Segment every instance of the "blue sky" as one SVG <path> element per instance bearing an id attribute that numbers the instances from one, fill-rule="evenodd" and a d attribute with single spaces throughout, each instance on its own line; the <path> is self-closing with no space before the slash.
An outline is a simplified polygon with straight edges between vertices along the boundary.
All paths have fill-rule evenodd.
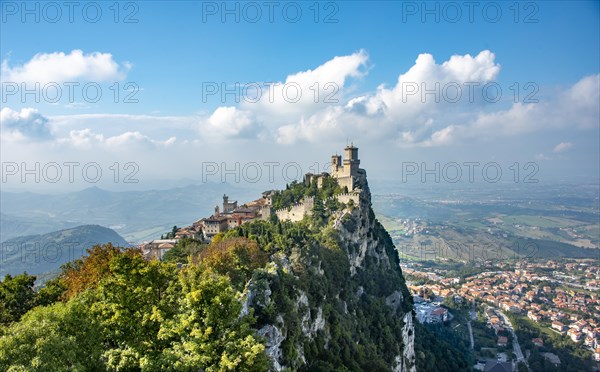
<path id="1" fill-rule="evenodd" d="M 18 94 L 3 100 L 3 161 L 31 162 L 42 159 L 100 158 L 107 163 L 124 158 L 141 163 L 148 180 L 189 177 L 189 173 L 170 170 L 167 164 L 180 163 L 184 168 L 199 167 L 198 158 L 231 161 L 247 160 L 250 153 L 259 161 L 300 157 L 310 163 L 310 153 L 324 160 L 350 138 L 367 150 L 376 176 L 388 176 L 377 166 L 390 154 L 416 161 L 437 162 L 451 158 L 462 161 L 536 162 L 550 179 L 562 179 L 571 175 L 598 179 L 598 78 L 600 62 L 600 7 L 598 2 L 476 2 L 471 18 L 464 2 L 274 2 L 273 22 L 269 22 L 269 2 L 229 2 L 226 6 L 235 11 L 223 20 L 223 2 L 177 1 L 119 2 L 118 23 L 113 2 L 77 2 L 72 23 L 68 18 L 68 9 L 61 5 L 62 14 L 54 24 L 55 10 L 45 2 L 36 2 L 38 14 L 23 15 L 22 3 L 2 1 L 0 53 L 4 94 L 8 83 L 99 82 L 104 96 L 99 102 L 86 102 L 77 90 L 74 102 L 21 99 Z M 202 83 L 216 83 L 219 87 L 250 83 L 299 81 L 304 96 L 315 93 L 308 88 L 319 82 L 321 101 L 328 92 L 322 88 L 327 81 L 335 84 L 337 103 L 238 103 L 230 96 L 224 101 L 217 95 L 202 99 Z M 493 83 L 502 88 L 500 101 L 449 102 L 399 102 L 400 75 L 404 83 L 457 84 L 464 88 L 464 82 Z M 123 85 L 135 83 L 137 103 L 124 103 Z M 81 12 L 84 7 L 92 19 L 97 5 L 103 12 L 96 23 L 87 22 Z M 114 104 L 111 88 L 116 82 L 122 93 Z M 286 15 L 294 19 L 296 9 L 303 11 L 297 23 L 286 21 Z M 536 103 L 522 102 L 534 88 Z M 263 12 L 256 23 L 251 23 L 256 6 Z M 124 23 L 125 15 L 132 15 L 136 23 Z M 27 148 L 26 156 L 10 150 Z M 214 155 L 226 147 L 226 154 Z"/>

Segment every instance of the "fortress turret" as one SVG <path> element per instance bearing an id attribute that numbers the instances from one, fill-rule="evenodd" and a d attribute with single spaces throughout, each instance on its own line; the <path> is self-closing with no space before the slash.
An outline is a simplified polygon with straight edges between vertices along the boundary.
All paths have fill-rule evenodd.
<path id="1" fill-rule="evenodd" d="M 337 179 L 338 183 L 343 187 L 346 186 L 350 191 L 353 190 L 357 180 L 365 172 L 360 170 L 360 161 L 358 157 L 358 148 L 351 144 L 344 148 L 344 158 L 337 154 L 332 156 L 331 172 L 331 176 Z"/>
<path id="2" fill-rule="evenodd" d="M 344 166 L 345 175 L 354 177 L 358 176 L 358 172 L 360 161 L 358 158 L 358 148 L 353 146 L 353 144 L 349 145 L 351 146 L 346 146 L 345 151 L 345 158 L 343 162 Z"/>
<path id="3" fill-rule="evenodd" d="M 331 166 L 332 166 L 331 175 L 335 177 L 338 173 L 342 171 L 343 167 L 342 162 L 342 158 L 341 156 L 336 154 L 337 155 L 332 155 Z"/>
<path id="4" fill-rule="evenodd" d="M 232 213 L 237 207 L 237 201 L 229 201 L 229 197 L 228 196 L 224 194 L 223 197 L 223 213 L 227 214 L 228 213 Z"/>

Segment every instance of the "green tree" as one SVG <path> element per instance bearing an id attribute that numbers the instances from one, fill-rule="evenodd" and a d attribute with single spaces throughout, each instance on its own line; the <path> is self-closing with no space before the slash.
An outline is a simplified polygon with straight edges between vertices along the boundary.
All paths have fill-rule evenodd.
<path id="1" fill-rule="evenodd" d="M 262 267 L 267 263 L 268 257 L 266 253 L 262 251 L 256 241 L 245 238 L 227 238 L 220 241 L 211 243 L 207 248 L 200 252 L 198 259 L 201 265 L 208 267 L 220 274 L 228 276 L 235 287 L 241 290 L 252 275 L 253 271 L 258 268 Z M 244 230 L 247 234 L 249 230 Z"/>
<path id="2" fill-rule="evenodd" d="M 180 271 L 179 278 L 182 291 L 179 306 L 180 312 L 172 319 L 167 320 L 161 324 L 159 338 L 168 342 L 169 347 L 163 350 L 161 369 L 174 370 L 201 370 L 212 371 L 231 370 L 262 371 L 268 369 L 268 359 L 264 351 L 264 346 L 253 334 L 251 327 L 253 318 L 249 316 L 240 317 L 241 307 L 237 294 L 227 278 L 195 266 L 190 266 Z"/>
<path id="3" fill-rule="evenodd" d="M 192 263 L 178 272 L 175 264 L 145 260 L 139 250 L 122 250 L 108 245 L 91 248 L 88 256 L 66 267 L 61 277 L 49 282 L 43 295 L 38 298 L 38 303 L 54 303 L 49 306 L 37 306 L 16 322 L 17 316 L 35 305 L 34 278 L 25 274 L 16 278 L 9 277 L 2 283 L 6 309 L 15 309 L 7 312 L 15 322 L 0 332 L 0 370 L 140 370 L 144 371 L 165 370 L 201 370 L 212 371 L 237 370 L 260 371 L 268 369 L 268 359 L 264 351 L 263 340 L 254 335 L 252 315 L 241 316 L 241 295 L 232 285 L 228 277 L 217 273 L 211 267 L 222 269 L 226 274 L 239 279 L 242 288 L 256 266 L 264 266 L 268 258 L 255 241 L 241 238 L 224 240 L 215 244 L 210 254 L 203 256 L 208 262 Z M 64 302 L 55 302 L 68 292 Z"/>
<path id="4" fill-rule="evenodd" d="M 35 302 L 36 294 L 33 288 L 36 277 L 24 273 L 13 277 L 7 274 L 2 282 L 0 282 L 0 324 L 8 324 L 17 321 L 28 311 L 35 306 Z"/>
<path id="5" fill-rule="evenodd" d="M 38 290 L 36 301 L 36 306 L 45 306 L 50 305 L 60 300 L 64 299 L 67 289 L 63 281 L 62 276 L 59 276 L 55 278 L 46 282 L 44 286 Z"/>
<path id="6" fill-rule="evenodd" d="M 48 307 L 37 307 L 24 316 L 21 321 L 11 325 L 0 338 L 0 370 L 9 371 L 42 371 L 81 370 L 95 371 L 104 369 L 101 357 L 102 346 L 97 328 L 92 319 L 87 316 L 87 309 L 78 301 L 72 301 L 66 304 L 60 302 Z"/>
<path id="7" fill-rule="evenodd" d="M 318 226 L 322 225 L 326 218 L 325 210 L 323 201 L 319 195 L 317 194 L 314 198 L 314 203 L 312 211 L 312 219 L 314 223 Z"/>
<path id="8" fill-rule="evenodd" d="M 103 278 L 107 277 L 110 272 L 110 260 L 121 253 L 120 249 L 109 243 L 105 245 L 97 245 L 87 250 L 87 256 L 76 260 L 72 263 L 68 263 L 63 266 L 63 273 L 61 281 L 66 288 L 66 297 L 71 298 L 87 289 L 95 287 Z"/>
<path id="9" fill-rule="evenodd" d="M 179 290 L 171 284 L 176 282 L 176 268 L 174 264 L 168 264 L 157 261 L 144 260 L 139 251 L 126 251 L 112 257 L 109 263 L 109 273 L 97 283 L 96 287 L 82 295 L 89 308 L 90 315 L 97 321 L 103 341 L 107 345 L 104 354 L 109 369 L 140 368 L 146 364 L 152 365 L 160 351 L 165 346 L 156 338 L 163 320 L 171 318 L 176 313 L 176 298 Z"/>
<path id="10" fill-rule="evenodd" d="M 190 256 L 195 256 L 201 252 L 202 250 L 206 248 L 207 244 L 199 242 L 199 241 L 187 238 L 182 238 L 176 243 L 175 247 L 166 252 L 162 259 L 165 262 L 187 263 Z"/>

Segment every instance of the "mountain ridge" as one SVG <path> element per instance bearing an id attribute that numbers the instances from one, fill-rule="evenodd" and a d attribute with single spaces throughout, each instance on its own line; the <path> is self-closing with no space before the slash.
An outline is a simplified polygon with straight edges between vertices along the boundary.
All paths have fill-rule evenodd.
<path id="1" fill-rule="evenodd" d="M 46 233 L 22 236 L 9 239 L 1 244 L 2 263 L 0 267 L 0 277 L 7 274 L 16 275 L 25 272 L 36 275 L 58 270 L 61 265 L 79 258 L 86 253 L 87 249 L 95 245 L 111 243 L 117 246 L 128 247 L 129 245 L 118 233 L 111 229 L 100 225 L 82 225 L 74 227 Z"/>

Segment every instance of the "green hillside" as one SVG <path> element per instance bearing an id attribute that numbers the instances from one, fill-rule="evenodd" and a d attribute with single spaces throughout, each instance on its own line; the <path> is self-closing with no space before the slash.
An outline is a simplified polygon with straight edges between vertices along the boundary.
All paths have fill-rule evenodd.
<path id="1" fill-rule="evenodd" d="M 84 225 L 39 235 L 31 235 L 13 238 L 6 241 L 1 244 L 0 276 L 21 274 L 25 271 L 30 274 L 40 274 L 59 269 L 61 265 L 79 258 L 85 253 L 86 249 L 98 244 L 111 243 L 115 245 L 125 247 L 129 245 L 120 235 L 113 230 L 99 225 Z"/>

